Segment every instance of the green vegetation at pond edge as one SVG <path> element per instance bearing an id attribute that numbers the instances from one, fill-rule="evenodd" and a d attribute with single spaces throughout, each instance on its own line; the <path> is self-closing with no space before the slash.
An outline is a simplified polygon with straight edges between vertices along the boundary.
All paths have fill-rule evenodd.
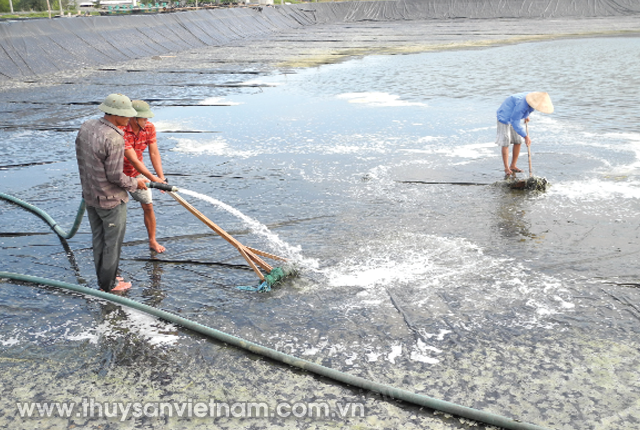
<path id="1" fill-rule="evenodd" d="M 24 19 L 45 18 L 49 18 L 49 13 L 46 11 L 42 12 L 29 12 L 7 13 L 0 13 L 0 19 L 18 19 L 16 20 Z M 71 16 L 77 16 L 78 12 L 74 10 L 64 10 L 65 15 L 71 14 Z M 59 10 L 52 10 L 51 14 L 52 18 L 60 15 Z M 95 11 L 91 12 L 87 12 L 91 15 L 94 15 L 98 16 L 100 12 Z M 85 12 L 82 13 L 85 14 Z"/>

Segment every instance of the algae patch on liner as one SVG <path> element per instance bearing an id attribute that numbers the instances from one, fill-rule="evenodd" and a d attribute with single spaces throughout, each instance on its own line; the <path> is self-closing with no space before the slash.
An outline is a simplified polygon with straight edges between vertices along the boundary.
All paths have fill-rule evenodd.
<path id="1" fill-rule="evenodd" d="M 359 57 L 375 55 L 400 55 L 453 50 L 483 48 L 494 46 L 507 45 L 566 38 L 589 37 L 635 33 L 631 31 L 596 31 L 590 32 L 584 32 L 551 34 L 545 35 L 526 35 L 480 40 L 469 40 L 458 42 L 445 42 L 437 44 L 417 44 L 394 46 L 384 46 L 329 50 L 324 49 L 310 50 L 300 54 L 293 58 L 277 63 L 275 67 L 284 68 L 308 68 L 339 63 L 353 57 Z"/>

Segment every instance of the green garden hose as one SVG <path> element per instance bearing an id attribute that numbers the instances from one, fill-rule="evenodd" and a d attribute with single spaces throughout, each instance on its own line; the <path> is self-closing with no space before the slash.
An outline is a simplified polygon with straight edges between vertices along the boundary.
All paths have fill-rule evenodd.
<path id="1" fill-rule="evenodd" d="M 0 192 L 0 198 L 10 201 L 23 207 L 33 212 L 45 220 L 54 230 L 59 236 L 65 239 L 70 239 L 76 234 L 82 221 L 86 207 L 84 199 L 82 199 L 76 215 L 76 218 L 72 227 L 68 233 L 61 228 L 56 221 L 51 218 L 47 213 L 40 209 L 15 197 L 5 194 Z"/>
<path id="2" fill-rule="evenodd" d="M 121 296 L 82 286 L 49 279 L 32 276 L 0 271 L 0 278 L 4 278 L 61 288 L 96 297 L 126 306 L 179 325 L 217 340 L 292 366 L 317 374 L 348 385 L 379 393 L 383 395 L 417 405 L 511 430 L 549 430 L 542 427 L 483 411 L 459 405 L 372 381 L 345 373 L 259 345 L 162 310 L 149 306 Z M 74 226 L 68 234 L 61 230 L 53 219 L 43 211 L 36 207 L 6 194 L 0 193 L 0 197 L 18 204 L 36 213 L 48 222 L 60 236 L 66 239 L 72 237 L 76 232 L 84 213 L 85 204 L 83 199 Z"/>
<path id="3" fill-rule="evenodd" d="M 162 310 L 116 295 L 78 285 L 37 277 L 6 272 L 0 272 L 0 278 L 5 278 L 61 288 L 100 298 L 132 308 L 179 325 L 217 340 L 269 358 L 346 384 L 382 394 L 399 400 L 507 429 L 518 430 L 548 430 L 542 427 L 486 412 L 459 405 L 386 385 L 348 374 L 253 343 Z"/>

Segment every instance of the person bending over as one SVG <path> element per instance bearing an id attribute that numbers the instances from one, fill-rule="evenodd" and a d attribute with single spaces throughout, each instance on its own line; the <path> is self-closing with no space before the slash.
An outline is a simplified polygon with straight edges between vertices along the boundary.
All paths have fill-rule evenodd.
<path id="1" fill-rule="evenodd" d="M 554 108 L 548 93 L 544 92 L 517 93 L 506 98 L 497 111 L 497 145 L 501 147 L 502 158 L 506 177 L 523 171 L 517 167 L 517 163 L 522 142 L 530 147 L 531 141 L 522 124 L 529 123 L 529 115 L 535 110 L 545 113 L 552 113 Z M 509 146 L 513 143 L 513 156 L 510 164 L 509 162 Z"/>

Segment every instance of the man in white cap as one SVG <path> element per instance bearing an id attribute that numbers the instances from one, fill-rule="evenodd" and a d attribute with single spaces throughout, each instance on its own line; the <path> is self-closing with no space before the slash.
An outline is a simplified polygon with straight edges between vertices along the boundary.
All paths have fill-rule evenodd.
<path id="1" fill-rule="evenodd" d="M 86 120 L 82 125 L 76 139 L 76 152 L 83 197 L 85 201 L 92 232 L 94 263 L 100 289 L 109 292 L 125 291 L 132 285 L 117 276 L 120 256 L 126 228 L 126 204 L 128 200 L 127 191 L 146 188 L 145 181 L 126 176 L 123 172 L 124 146 L 123 132 L 118 128 L 126 125 L 129 118 L 135 116 L 136 112 L 129 98 L 121 94 L 110 94 L 98 108 L 105 113 L 102 118 Z"/>
<path id="2" fill-rule="evenodd" d="M 147 179 L 154 182 L 166 182 L 163 172 L 160 154 L 157 145 L 155 126 L 148 119 L 154 116 L 148 104 L 141 100 L 135 100 L 131 102 L 136 112 L 136 116 L 129 119 L 128 123 L 124 129 L 125 151 L 124 172 L 128 177 Z M 151 189 L 139 189 L 130 193 L 133 199 L 141 203 L 144 214 L 144 221 L 149 240 L 149 247 L 160 254 L 165 251 L 165 247 L 159 244 L 156 239 L 156 220 L 153 207 Z M 148 148 L 150 161 L 157 175 L 152 174 L 143 162 L 143 152 Z"/>
<path id="3" fill-rule="evenodd" d="M 549 114 L 553 112 L 554 108 L 548 93 L 544 92 L 531 92 L 529 93 L 522 93 L 509 96 L 502 104 L 497 112 L 497 145 L 501 147 L 502 156 L 506 178 L 507 177 L 523 171 L 517 167 L 517 161 L 519 156 L 521 145 L 523 142 L 530 147 L 531 141 L 522 124 L 529 122 L 529 115 L 535 110 Z M 513 143 L 513 155 L 511 163 L 509 163 L 509 145 Z"/>

